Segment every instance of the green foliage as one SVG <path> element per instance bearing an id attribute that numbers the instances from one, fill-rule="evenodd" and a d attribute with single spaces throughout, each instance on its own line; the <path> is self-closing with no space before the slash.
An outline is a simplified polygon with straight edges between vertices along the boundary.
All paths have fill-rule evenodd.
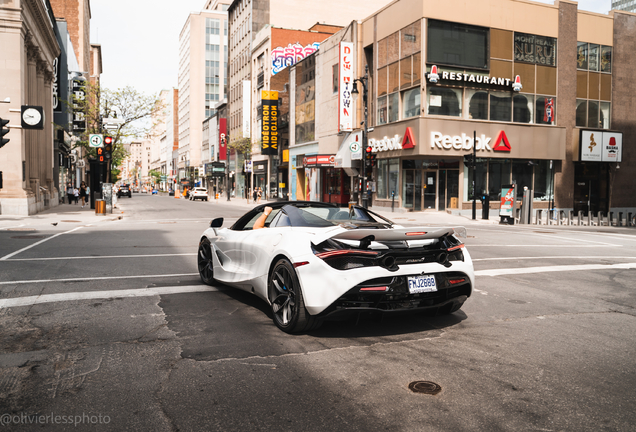
<path id="1" fill-rule="evenodd" d="M 228 144 L 228 148 L 233 149 L 238 153 L 243 154 L 247 157 L 251 154 L 252 147 L 252 143 L 250 138 L 241 138 L 232 141 Z"/>
<path id="2" fill-rule="evenodd" d="M 113 147 L 111 163 L 111 175 L 114 180 L 120 172 L 117 168 L 128 155 L 124 148 L 124 143 L 128 143 L 133 140 L 148 137 L 154 126 L 149 120 L 154 114 L 165 108 L 156 95 L 148 95 L 141 93 L 129 86 L 115 90 L 100 87 L 87 82 L 86 87 L 86 98 L 82 100 L 74 100 L 65 103 L 79 105 L 86 114 L 87 127 L 85 132 L 73 146 L 73 148 L 83 147 L 89 158 L 95 157 L 97 151 L 89 146 L 88 139 L 90 134 L 103 134 L 113 136 Z M 116 115 L 121 122 L 116 129 L 107 131 L 102 129 L 102 118 L 112 118 Z"/>
<path id="3" fill-rule="evenodd" d="M 153 179 L 153 183 L 160 183 L 161 179 L 161 174 L 159 171 L 155 170 L 150 170 L 148 174 Z"/>

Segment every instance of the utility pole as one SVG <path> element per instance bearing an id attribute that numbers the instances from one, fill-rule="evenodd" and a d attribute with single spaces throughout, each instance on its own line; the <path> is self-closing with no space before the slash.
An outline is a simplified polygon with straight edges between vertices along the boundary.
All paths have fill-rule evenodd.
<path id="1" fill-rule="evenodd" d="M 472 213 L 472 220 L 476 220 L 476 199 L 477 195 L 476 186 L 476 130 L 474 131 L 473 146 L 473 150 L 472 165 L 473 171 L 472 180 L 473 192 Z"/>

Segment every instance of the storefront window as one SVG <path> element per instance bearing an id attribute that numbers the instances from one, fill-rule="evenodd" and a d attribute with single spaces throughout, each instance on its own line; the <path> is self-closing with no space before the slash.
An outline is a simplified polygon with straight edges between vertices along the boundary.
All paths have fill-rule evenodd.
<path id="1" fill-rule="evenodd" d="M 475 189 L 477 192 L 477 198 L 479 198 L 481 194 L 485 192 L 486 184 L 487 163 L 487 159 L 478 158 L 475 169 L 476 169 L 476 179 Z M 464 201 L 471 201 L 473 198 L 473 187 L 472 183 L 473 177 L 473 167 L 465 167 L 464 184 Z"/>
<path id="2" fill-rule="evenodd" d="M 396 200 L 399 195 L 399 185 L 398 181 L 399 175 L 399 159 L 395 158 L 389 160 L 388 173 L 388 182 L 387 197 L 391 199 L 391 194 L 394 192 Z"/>
<path id="3" fill-rule="evenodd" d="M 599 102 L 590 100 L 588 103 L 588 122 L 587 126 L 591 128 L 596 128 L 600 127 L 599 122 Z"/>
<path id="4" fill-rule="evenodd" d="M 538 160 L 534 168 L 535 173 L 534 184 L 534 200 L 549 201 L 552 197 L 553 186 L 551 177 L 552 173 L 550 167 L 550 161 L 544 160 Z"/>
<path id="5" fill-rule="evenodd" d="M 510 92 L 506 92 L 490 91 L 490 120 L 497 121 L 501 121 L 510 122 L 511 118 L 512 98 Z"/>
<path id="6" fill-rule="evenodd" d="M 488 93 L 487 91 L 472 89 L 466 89 L 466 100 L 468 107 L 468 113 L 469 119 L 486 120 L 488 119 Z"/>
<path id="7" fill-rule="evenodd" d="M 399 94 L 398 92 L 388 95 L 388 122 L 394 122 L 399 120 Z"/>
<path id="8" fill-rule="evenodd" d="M 583 99 L 576 99 L 576 126 L 585 127 L 587 119 L 587 100 Z"/>
<path id="9" fill-rule="evenodd" d="M 462 90 L 460 89 L 445 88 L 441 87 L 428 87 L 427 92 L 427 114 L 432 115 L 440 115 L 460 117 L 462 112 Z"/>
<path id="10" fill-rule="evenodd" d="M 387 191 L 388 187 L 387 186 L 388 178 L 387 174 L 388 170 L 388 159 L 380 159 L 377 163 L 377 199 L 387 199 Z"/>
<path id="11" fill-rule="evenodd" d="M 538 96 L 536 97 L 535 124 L 547 124 L 552 125 L 556 124 L 556 97 Z"/>
<path id="12" fill-rule="evenodd" d="M 610 102 L 600 102 L 600 127 L 604 129 L 610 129 L 610 112 L 611 106 Z"/>
<path id="13" fill-rule="evenodd" d="M 383 95 L 383 97 L 378 98 L 377 103 L 378 107 L 377 124 L 379 125 L 386 124 L 388 119 L 387 101 L 387 97 Z"/>
<path id="14" fill-rule="evenodd" d="M 534 103 L 534 96 L 525 94 L 517 94 L 513 96 L 513 122 L 528 123 L 532 123 L 533 119 Z"/>
<path id="15" fill-rule="evenodd" d="M 512 162 L 512 181 L 517 184 L 517 198 L 521 199 L 523 196 L 523 190 L 525 186 L 529 189 L 532 189 L 532 185 L 533 165 L 526 160 L 517 160 Z"/>
<path id="16" fill-rule="evenodd" d="M 502 197 L 500 197 L 502 185 L 510 183 L 511 164 L 509 159 L 491 159 L 490 162 L 488 172 L 488 194 L 491 201 L 497 201 Z"/>
<path id="17" fill-rule="evenodd" d="M 420 89 L 421 88 L 417 87 L 403 92 L 403 118 L 408 118 L 418 116 L 420 113 Z"/>
<path id="18" fill-rule="evenodd" d="M 428 36 L 427 40 L 428 46 L 428 53 L 427 62 L 435 64 L 453 65 L 471 68 L 487 69 L 488 65 L 489 28 L 487 28 L 457 23 L 428 19 Z"/>
<path id="19" fill-rule="evenodd" d="M 377 197 L 380 199 L 391 199 L 391 193 L 394 192 L 397 200 L 399 193 L 398 187 L 399 165 L 399 159 L 382 159 L 378 160 L 378 166 L 377 173 L 378 177 L 377 188 Z"/>

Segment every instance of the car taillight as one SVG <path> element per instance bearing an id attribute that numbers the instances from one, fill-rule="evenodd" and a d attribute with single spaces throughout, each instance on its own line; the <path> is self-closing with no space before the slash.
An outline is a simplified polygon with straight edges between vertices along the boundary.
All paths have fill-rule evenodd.
<path id="1" fill-rule="evenodd" d="M 363 287 L 358 290 L 360 291 L 364 291 L 369 292 L 373 291 L 374 292 L 383 292 L 388 290 L 388 287 L 386 286 L 380 286 L 376 287 Z"/>
<path id="2" fill-rule="evenodd" d="M 364 255 L 377 256 L 379 252 L 371 251 L 360 250 L 350 249 L 341 249 L 339 250 L 335 250 L 316 253 L 316 256 L 322 259 L 340 256 L 345 255 Z"/>
<path id="3" fill-rule="evenodd" d="M 467 280 L 464 278 L 459 278 L 457 279 L 449 279 L 449 283 L 452 285 L 465 282 Z"/>

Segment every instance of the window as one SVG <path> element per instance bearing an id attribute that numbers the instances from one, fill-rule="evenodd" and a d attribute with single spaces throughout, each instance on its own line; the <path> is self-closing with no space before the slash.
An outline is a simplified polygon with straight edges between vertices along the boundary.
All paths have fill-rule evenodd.
<path id="1" fill-rule="evenodd" d="M 550 161 L 544 160 L 535 161 L 534 172 L 534 199 L 544 201 L 549 201 L 552 197 L 553 192 L 552 171 L 550 168 Z"/>
<path id="2" fill-rule="evenodd" d="M 589 44 L 589 49 L 588 60 L 589 70 L 592 71 L 598 71 L 599 69 L 599 62 L 600 46 L 596 44 Z"/>
<path id="3" fill-rule="evenodd" d="M 533 119 L 534 103 L 534 96 L 525 94 L 515 94 L 513 97 L 513 122 L 528 123 L 532 123 Z"/>
<path id="4" fill-rule="evenodd" d="M 379 98 L 378 99 L 378 104 L 377 102 L 378 107 L 377 122 L 378 125 L 386 124 L 388 120 L 387 100 L 387 96 L 383 96 Z"/>
<path id="5" fill-rule="evenodd" d="M 506 92 L 490 91 L 490 120 L 497 121 L 502 121 L 509 122 L 511 119 L 512 97 L 510 92 Z"/>
<path id="6" fill-rule="evenodd" d="M 604 129 L 609 129 L 610 127 L 610 112 L 611 106 L 610 102 L 600 102 L 600 114 L 599 127 L 603 128 Z"/>
<path id="7" fill-rule="evenodd" d="M 591 128 L 596 128 L 600 127 L 599 124 L 599 102 L 590 100 L 588 103 L 588 115 L 587 126 Z"/>
<path id="8" fill-rule="evenodd" d="M 555 117 L 556 119 L 556 98 L 552 97 L 542 96 L 536 96 L 535 111 L 535 124 L 547 124 L 552 125 L 556 124 Z"/>
<path id="9" fill-rule="evenodd" d="M 432 115 L 442 115 L 460 117 L 462 113 L 462 90 L 460 89 L 445 88 L 441 87 L 429 87 L 427 89 L 427 114 Z"/>
<path id="10" fill-rule="evenodd" d="M 478 158 L 476 164 L 476 181 L 475 186 L 478 196 L 485 192 L 487 167 L 487 159 Z M 464 184 L 464 200 L 469 201 L 473 199 L 473 189 L 472 185 L 473 171 L 473 167 L 465 167 Z"/>
<path id="11" fill-rule="evenodd" d="M 585 127 L 587 120 L 587 100 L 583 99 L 576 99 L 576 126 Z"/>
<path id="12" fill-rule="evenodd" d="M 498 201 L 501 197 L 501 189 L 503 184 L 510 184 L 510 170 L 511 168 L 509 159 L 491 159 L 489 164 L 488 173 L 488 195 L 492 201 Z"/>
<path id="13" fill-rule="evenodd" d="M 466 89 L 466 99 L 468 107 L 468 119 L 487 120 L 488 118 L 488 93 L 487 91 L 471 89 Z"/>
<path id="14" fill-rule="evenodd" d="M 388 122 L 394 122 L 399 120 L 399 95 L 397 92 L 389 95 L 388 98 Z"/>
<path id="15" fill-rule="evenodd" d="M 526 160 L 520 161 L 512 161 L 512 181 L 517 184 L 517 198 L 519 199 L 523 198 L 524 187 L 528 187 L 528 189 L 532 189 L 532 185 L 533 165 Z"/>
<path id="16" fill-rule="evenodd" d="M 339 79 L 339 64 L 337 63 L 332 66 L 332 78 L 333 94 L 337 94 L 338 93 Z"/>
<path id="17" fill-rule="evenodd" d="M 421 88 L 418 87 L 402 92 L 403 98 L 403 111 L 402 118 L 408 118 L 412 117 L 419 116 L 421 103 L 420 102 L 420 89 Z"/>
<path id="18" fill-rule="evenodd" d="M 391 199 L 391 193 L 394 192 L 396 200 L 399 196 L 398 183 L 398 179 L 400 164 L 400 159 L 378 159 L 378 176 L 377 197 L 380 199 Z"/>
<path id="19" fill-rule="evenodd" d="M 598 71 L 606 73 L 611 73 L 612 47 L 583 42 L 577 42 L 577 69 L 581 70 Z"/>
<path id="20" fill-rule="evenodd" d="M 486 28 L 457 23 L 434 20 L 428 20 L 428 30 L 427 49 L 428 55 L 427 62 L 435 64 L 453 65 L 471 68 L 488 69 L 488 58 L 489 30 Z"/>

